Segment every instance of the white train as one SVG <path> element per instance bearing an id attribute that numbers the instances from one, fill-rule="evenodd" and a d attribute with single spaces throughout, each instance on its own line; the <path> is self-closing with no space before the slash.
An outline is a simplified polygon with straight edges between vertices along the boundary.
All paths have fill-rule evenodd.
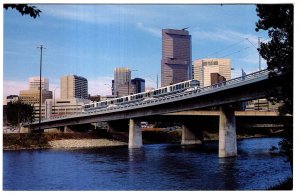
<path id="1" fill-rule="evenodd" d="M 135 94 L 121 97 L 113 99 L 97 102 L 83 105 L 83 111 L 87 111 L 97 109 L 116 106 L 118 105 L 140 101 L 146 100 L 172 94 L 173 93 L 181 92 L 195 88 L 200 86 L 200 81 L 196 80 L 190 80 L 178 83 L 177 83 L 173 85 L 163 87 L 149 91 Z"/>

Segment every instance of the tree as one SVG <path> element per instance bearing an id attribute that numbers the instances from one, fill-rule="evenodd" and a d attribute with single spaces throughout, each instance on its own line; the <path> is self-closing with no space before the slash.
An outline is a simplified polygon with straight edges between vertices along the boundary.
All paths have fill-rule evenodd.
<path id="1" fill-rule="evenodd" d="M 281 79 L 276 81 L 276 85 L 281 86 L 281 92 L 278 96 L 267 98 L 273 102 L 277 102 L 281 103 L 279 110 L 279 115 L 284 115 L 288 114 L 293 115 L 293 46 L 294 8 L 292 4 L 282 4 L 270 5 L 264 4 L 266 5 L 257 5 L 256 10 L 257 14 L 260 18 L 256 25 L 256 31 L 263 30 L 268 30 L 268 34 L 271 39 L 268 43 L 261 43 L 259 50 L 260 55 L 267 61 L 268 69 L 270 71 L 269 76 L 271 78 L 278 77 Z M 282 141 L 279 144 L 281 153 L 288 157 L 292 169 L 293 167 L 293 131 L 292 124 L 284 126 L 284 132 Z"/>
<path id="2" fill-rule="evenodd" d="M 30 17 L 37 18 L 35 17 L 40 16 L 41 10 L 37 9 L 35 6 L 31 6 L 27 4 L 4 4 L 3 7 L 7 10 L 9 8 L 15 9 L 21 13 L 22 15 L 26 14 L 24 15 L 30 15 Z"/>
<path id="3" fill-rule="evenodd" d="M 19 123 L 31 122 L 29 123 L 33 122 L 34 118 L 34 107 L 28 104 L 24 104 L 21 100 L 14 102 L 9 102 L 7 105 L 7 121 L 10 125 L 14 126 L 18 126 L 21 124 Z"/>

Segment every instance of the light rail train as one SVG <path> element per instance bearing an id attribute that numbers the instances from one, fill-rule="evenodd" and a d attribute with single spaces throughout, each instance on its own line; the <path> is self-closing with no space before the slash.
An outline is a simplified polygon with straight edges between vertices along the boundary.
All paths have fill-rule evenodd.
<path id="1" fill-rule="evenodd" d="M 200 86 L 200 81 L 196 80 L 189 80 L 167 86 L 156 89 L 149 91 L 130 95 L 117 98 L 98 102 L 91 103 L 83 105 L 83 111 L 87 111 L 91 110 L 104 108 L 111 107 L 128 103 L 139 101 L 147 100 L 160 97 L 163 96 L 169 95 L 175 93 L 181 92 L 195 88 Z"/>

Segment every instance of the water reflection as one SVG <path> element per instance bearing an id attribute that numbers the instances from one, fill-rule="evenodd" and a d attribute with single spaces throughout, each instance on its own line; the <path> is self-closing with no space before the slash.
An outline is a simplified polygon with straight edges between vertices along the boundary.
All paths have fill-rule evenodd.
<path id="1" fill-rule="evenodd" d="M 219 158 L 218 171 L 220 175 L 220 183 L 223 184 L 220 188 L 220 189 L 229 190 L 233 190 L 237 188 L 239 188 L 238 185 L 237 179 L 239 179 L 240 178 L 236 178 L 236 174 L 238 170 L 237 171 L 236 164 L 237 158 L 235 157 L 230 157 L 228 158 Z"/>

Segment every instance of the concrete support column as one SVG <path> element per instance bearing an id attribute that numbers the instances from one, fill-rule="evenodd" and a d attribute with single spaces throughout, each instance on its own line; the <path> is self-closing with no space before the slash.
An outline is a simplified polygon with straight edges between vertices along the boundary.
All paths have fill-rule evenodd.
<path id="1" fill-rule="evenodd" d="M 114 127 L 113 127 L 112 123 L 108 122 L 107 121 L 108 127 L 107 128 L 107 132 L 111 133 L 115 131 Z"/>
<path id="2" fill-rule="evenodd" d="M 203 137 L 203 133 L 200 129 L 194 128 L 196 127 L 192 125 L 194 124 L 187 125 L 189 124 L 184 124 L 182 128 L 182 136 L 181 145 L 187 145 L 198 144 L 202 144 Z"/>
<path id="3" fill-rule="evenodd" d="M 73 132 L 71 128 L 67 126 L 64 126 L 63 131 L 65 133 L 69 133 Z"/>
<path id="4" fill-rule="evenodd" d="M 237 149 L 236 130 L 236 126 L 234 110 L 232 107 L 228 106 L 223 106 L 220 108 L 219 129 L 219 157 L 228 157 L 237 156 Z"/>
<path id="5" fill-rule="evenodd" d="M 129 122 L 129 135 L 128 148 L 141 148 L 143 144 L 142 143 L 142 133 L 141 128 L 140 121 L 134 119 L 130 119 Z"/>

